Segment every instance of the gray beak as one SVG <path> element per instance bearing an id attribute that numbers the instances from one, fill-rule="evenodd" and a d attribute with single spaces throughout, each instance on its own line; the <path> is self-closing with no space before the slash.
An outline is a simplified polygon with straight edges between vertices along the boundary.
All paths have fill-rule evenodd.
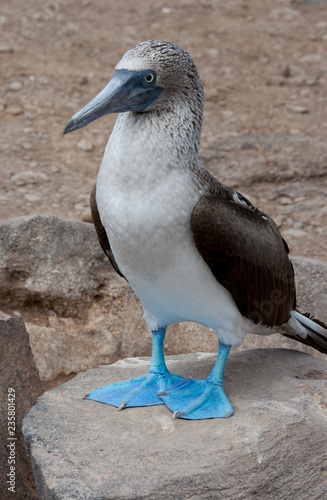
<path id="1" fill-rule="evenodd" d="M 156 86 L 155 72 L 150 70 L 141 71 L 116 70 L 112 78 L 106 86 L 95 98 L 72 117 L 68 122 L 63 131 L 63 135 L 86 126 L 93 121 L 109 113 L 119 113 L 129 111 L 135 111 L 140 112 L 145 111 L 150 104 L 155 101 L 164 89 L 161 87 Z M 150 74 L 154 77 L 150 83 L 148 77 Z"/>

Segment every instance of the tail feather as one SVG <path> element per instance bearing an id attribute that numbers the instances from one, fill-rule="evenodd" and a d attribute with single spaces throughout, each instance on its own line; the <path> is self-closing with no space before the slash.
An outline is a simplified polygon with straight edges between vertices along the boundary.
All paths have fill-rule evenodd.
<path id="1" fill-rule="evenodd" d="M 294 322 L 292 322 L 292 328 L 283 331 L 282 334 L 314 348 L 323 353 L 327 354 L 327 326 L 322 322 L 313 318 L 309 313 L 302 314 L 297 311 L 291 311 L 291 315 L 299 324 L 300 322 L 299 329 L 295 327 Z"/>

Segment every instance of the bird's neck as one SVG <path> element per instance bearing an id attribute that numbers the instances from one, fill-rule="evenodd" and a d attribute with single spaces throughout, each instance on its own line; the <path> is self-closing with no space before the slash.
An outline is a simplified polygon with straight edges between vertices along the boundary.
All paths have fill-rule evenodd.
<path id="1" fill-rule="evenodd" d="M 164 178 L 171 170 L 184 169 L 197 163 L 201 130 L 202 113 L 198 116 L 191 110 L 177 105 L 168 110 L 152 111 L 141 113 L 128 112 L 119 115 L 108 143 L 100 170 L 106 170 L 112 179 L 126 186 L 133 185 L 137 188 L 137 184 L 144 182 L 150 184 Z"/>

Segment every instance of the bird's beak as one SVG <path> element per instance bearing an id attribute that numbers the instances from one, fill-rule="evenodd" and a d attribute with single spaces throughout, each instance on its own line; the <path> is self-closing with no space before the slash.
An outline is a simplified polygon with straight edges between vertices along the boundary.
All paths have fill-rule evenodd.
<path id="1" fill-rule="evenodd" d="M 145 80 L 145 76 L 150 72 L 146 71 L 131 71 L 122 69 L 115 71 L 114 75 L 106 86 L 97 96 L 70 119 L 63 130 L 63 134 L 66 134 L 77 129 L 84 127 L 93 121 L 109 113 L 119 113 L 129 111 L 144 111 L 161 93 L 164 89 L 155 85 L 155 80 L 150 84 Z"/>

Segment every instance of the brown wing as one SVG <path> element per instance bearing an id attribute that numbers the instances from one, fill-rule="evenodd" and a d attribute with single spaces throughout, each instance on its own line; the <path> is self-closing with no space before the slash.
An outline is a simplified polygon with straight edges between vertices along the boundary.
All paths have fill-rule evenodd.
<path id="1" fill-rule="evenodd" d="M 242 315 L 250 319 L 256 324 L 260 323 L 270 327 L 283 324 L 289 319 L 291 310 L 295 308 L 295 294 L 294 273 L 292 264 L 288 257 L 288 248 L 273 220 L 256 209 L 252 209 L 214 195 L 203 197 L 196 206 L 192 215 L 191 225 L 195 243 L 201 255 L 218 281 L 230 291 Z"/>
<path id="2" fill-rule="evenodd" d="M 96 185 L 94 185 L 91 192 L 90 199 L 90 204 L 93 222 L 95 227 L 100 244 L 104 252 L 107 256 L 116 272 L 122 277 L 126 279 L 120 270 L 116 262 L 110 246 L 106 231 L 103 225 L 102 225 L 96 202 Z"/>

